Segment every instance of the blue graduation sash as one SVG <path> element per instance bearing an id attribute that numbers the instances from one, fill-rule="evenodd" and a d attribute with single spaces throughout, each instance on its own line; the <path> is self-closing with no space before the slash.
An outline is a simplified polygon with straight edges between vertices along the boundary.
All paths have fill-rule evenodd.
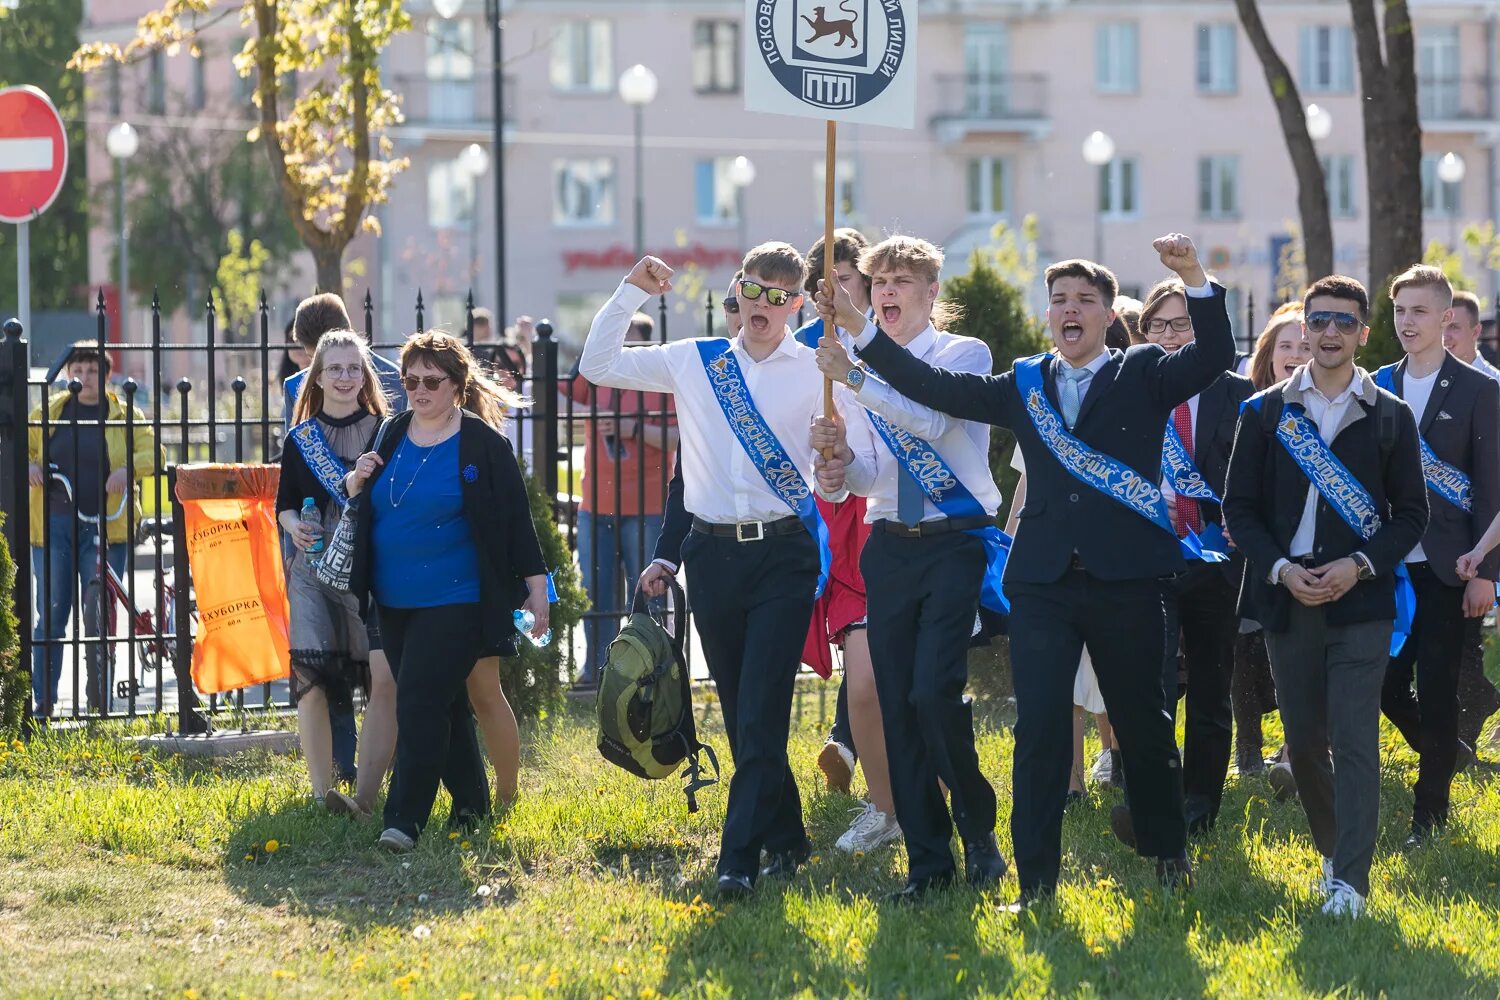
<path id="1" fill-rule="evenodd" d="M 1171 523 L 1165 500 L 1158 486 L 1114 458 L 1094 450 L 1071 434 L 1044 392 L 1042 368 L 1050 356 L 1044 354 L 1018 361 L 1013 367 L 1015 381 L 1028 415 L 1043 444 L 1072 476 L 1154 524 L 1178 541 L 1185 558 L 1214 562 L 1227 561 L 1227 555 L 1204 545 L 1197 535 L 1192 532 L 1180 539 Z"/>
<path id="2" fill-rule="evenodd" d="M 310 471 L 333 500 L 342 507 L 349 503 L 343 488 L 343 480 L 348 471 L 329 443 L 316 418 L 310 418 L 290 429 L 289 437 L 296 445 Z"/>
<path id="3" fill-rule="evenodd" d="M 820 572 L 814 597 L 822 596 L 831 568 L 831 556 L 827 528 L 817 508 L 811 489 L 755 405 L 728 339 L 704 339 L 696 342 L 709 384 L 736 438 L 769 487 L 797 516 L 817 543 L 819 550 Z"/>
<path id="4" fill-rule="evenodd" d="M 1465 472 L 1439 458 L 1419 433 L 1420 456 L 1425 480 L 1429 489 L 1466 513 L 1472 513 L 1472 489 L 1470 479 Z M 1373 378 L 1378 386 L 1395 394 L 1394 379 L 1395 364 L 1379 369 Z"/>
<path id="5" fill-rule="evenodd" d="M 986 511 L 929 442 L 893 424 L 872 411 L 867 411 L 871 423 L 900 465 L 921 486 L 926 497 L 948 518 L 988 517 Z M 1002 578 L 1012 538 L 991 523 L 987 526 L 964 531 L 983 542 L 986 558 L 986 570 L 982 582 L 980 604 L 996 613 L 1009 614 L 1009 604 L 1002 591 Z"/>
<path id="6" fill-rule="evenodd" d="M 1368 541 L 1381 528 L 1381 520 L 1373 499 L 1365 488 L 1333 453 L 1301 405 L 1284 402 L 1276 436 L 1296 464 L 1320 495 L 1363 540 Z M 1411 631 L 1416 599 L 1414 589 L 1403 563 L 1397 563 L 1394 573 L 1396 614 L 1390 648 L 1392 658 L 1398 654 Z M 1245 404 L 1260 412 L 1263 396 L 1256 395 Z"/>
<path id="7" fill-rule="evenodd" d="M 1222 504 L 1221 500 L 1200 472 L 1173 423 L 1169 421 L 1165 430 L 1162 455 L 1162 477 L 1172 483 L 1174 491 L 1180 496 Z M 1197 537 L 1203 549 L 1227 554 L 1228 544 L 1220 524 L 1208 523 Z"/>

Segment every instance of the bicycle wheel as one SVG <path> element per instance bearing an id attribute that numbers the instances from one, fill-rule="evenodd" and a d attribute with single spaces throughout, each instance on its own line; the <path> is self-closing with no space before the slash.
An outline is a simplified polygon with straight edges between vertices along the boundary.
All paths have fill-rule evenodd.
<path id="1" fill-rule="evenodd" d="M 87 710 L 92 714 L 107 714 L 109 710 L 113 670 L 113 650 L 108 640 L 110 611 L 103 602 L 110 599 L 101 580 L 96 579 L 89 582 L 83 589 L 80 619 L 85 637 L 99 637 L 100 641 L 87 644 L 85 653 Z"/>

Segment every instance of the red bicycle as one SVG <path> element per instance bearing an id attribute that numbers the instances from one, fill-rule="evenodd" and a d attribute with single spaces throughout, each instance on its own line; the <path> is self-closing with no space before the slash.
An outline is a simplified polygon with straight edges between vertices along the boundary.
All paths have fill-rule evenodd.
<path id="1" fill-rule="evenodd" d="M 113 640 L 122 610 L 127 620 L 124 642 L 135 647 L 135 662 L 145 673 L 171 667 L 176 636 L 172 631 L 177 597 L 175 585 L 164 576 L 159 582 L 154 610 L 136 608 L 122 579 L 107 559 L 106 529 L 100 521 L 114 522 L 123 517 L 131 493 L 124 493 L 116 510 L 105 518 L 78 512 L 71 481 L 52 465 L 49 477 L 61 486 L 80 523 L 94 527 L 95 575 L 84 588 L 81 599 L 80 618 L 85 636 L 99 638 L 86 646 L 87 700 L 91 709 L 106 713 L 110 692 L 123 701 L 139 695 L 140 683 L 134 674 L 115 683 L 116 644 Z M 158 518 L 143 519 L 139 527 L 141 537 L 167 530 L 167 523 Z"/>

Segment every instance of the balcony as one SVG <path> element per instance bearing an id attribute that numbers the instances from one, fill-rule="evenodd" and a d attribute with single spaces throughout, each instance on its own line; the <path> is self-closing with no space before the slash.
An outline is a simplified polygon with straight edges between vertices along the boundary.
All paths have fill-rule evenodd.
<path id="1" fill-rule="evenodd" d="M 930 121 L 941 142 L 952 143 L 988 136 L 1011 135 L 1040 138 L 1051 128 L 1046 108 L 1046 80 L 1040 75 L 954 75 L 937 77 L 938 109 Z"/>
<path id="2" fill-rule="evenodd" d="M 1440 76 L 1418 78 L 1418 108 L 1421 125 L 1425 131 L 1434 132 L 1481 134 L 1494 134 L 1500 127 L 1491 93 L 1495 81 L 1489 77 Z"/>
<path id="3" fill-rule="evenodd" d="M 486 72 L 469 79 L 431 79 L 422 75 L 405 75 L 393 77 L 387 85 L 400 96 L 405 123 L 400 130 L 408 136 L 417 139 L 433 138 L 477 141 L 493 135 L 492 79 Z M 506 74 L 504 80 L 505 127 L 507 132 L 514 129 L 518 80 L 514 75 Z"/>

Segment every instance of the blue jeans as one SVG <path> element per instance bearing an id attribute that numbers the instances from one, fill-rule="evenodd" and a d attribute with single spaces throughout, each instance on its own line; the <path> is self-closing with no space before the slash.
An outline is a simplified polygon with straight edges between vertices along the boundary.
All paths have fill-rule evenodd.
<path id="1" fill-rule="evenodd" d="M 610 642 L 618 631 L 618 619 L 628 608 L 627 596 L 633 594 L 636 581 L 649 559 L 661 530 L 663 518 L 661 514 L 633 516 L 602 515 L 580 510 L 578 514 L 577 552 L 584 587 L 589 594 L 593 607 L 586 621 L 588 652 L 579 680 L 583 683 L 596 683 Z M 619 585 L 622 575 L 625 582 L 623 592 Z"/>
<path id="2" fill-rule="evenodd" d="M 96 526 L 77 522 L 71 513 L 52 513 L 48 518 L 47 548 L 32 546 L 32 562 L 37 618 L 33 632 L 32 684 L 35 714 L 50 717 L 54 708 L 61 679 L 64 648 L 62 643 L 73 608 L 75 591 L 81 593 L 97 576 Z M 117 574 L 124 574 L 128 546 L 124 542 L 107 545 L 107 559 Z M 74 532 L 76 522 L 76 549 Z"/>

